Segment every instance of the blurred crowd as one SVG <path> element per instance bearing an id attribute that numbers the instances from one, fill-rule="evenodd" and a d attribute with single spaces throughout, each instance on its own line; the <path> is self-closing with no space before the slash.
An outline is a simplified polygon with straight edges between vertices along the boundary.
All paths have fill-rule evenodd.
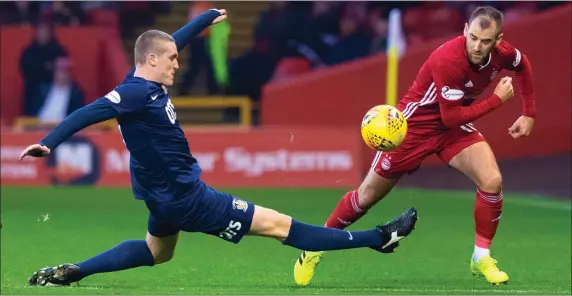
<path id="1" fill-rule="evenodd" d="M 400 9 L 406 47 L 412 47 L 431 39 L 458 35 L 462 32 L 463 24 L 477 5 L 492 5 L 504 12 L 506 24 L 541 10 L 558 5 L 562 2 L 513 2 L 481 1 L 449 2 L 404 2 L 326 1 L 306 2 L 268 1 L 268 10 L 262 11 L 253 29 L 253 47 L 236 58 L 227 61 L 228 35 L 231 29 L 220 25 L 213 29 L 205 30 L 188 48 L 190 57 L 187 69 L 176 93 L 187 94 L 193 86 L 201 68 L 205 68 L 206 78 L 202 80 L 209 94 L 247 95 L 255 101 L 259 101 L 263 84 L 321 68 L 327 67 L 387 51 L 388 17 L 391 10 L 396 8 Z M 93 24 L 98 16 L 95 12 L 102 8 L 112 9 L 118 13 L 117 25 L 123 38 L 132 38 L 137 27 L 152 26 L 156 15 L 169 13 L 173 6 L 167 1 L 148 2 L 140 1 L 109 2 L 105 1 L 62 2 L 57 1 L 16 1 L 12 2 L 0 2 L 0 25 L 33 26 L 36 30 L 36 35 L 20 56 L 20 68 L 24 83 L 23 115 L 37 117 L 46 121 L 57 121 L 83 105 L 83 93 L 71 74 L 73 65 L 64 46 L 53 35 L 54 26 L 77 26 Z M 193 18 L 207 9 L 216 7 L 217 3 L 199 1 L 189 3 L 189 19 Z"/>
<path id="2" fill-rule="evenodd" d="M 295 2 L 278 1 L 270 3 L 270 8 L 262 13 L 253 31 L 257 43 L 266 43 L 266 52 L 279 58 L 290 56 L 303 56 L 310 61 L 312 67 L 329 66 L 385 51 L 387 44 L 389 12 L 393 9 L 401 10 L 403 30 L 406 36 L 406 43 L 412 45 L 431 39 L 457 35 L 462 33 L 463 25 L 478 5 L 491 5 L 504 12 L 505 25 L 540 10 L 562 3 L 560 2 L 508 2 L 486 1 L 443 2 L 427 1 L 381 2 L 351 1 L 339 2 L 335 1 Z"/>
<path id="3" fill-rule="evenodd" d="M 408 1 L 396 2 L 337 1 L 295 2 L 277 1 L 269 3 L 270 7 L 260 15 L 258 22 L 254 28 L 254 43 L 253 49 L 231 62 L 231 93 L 247 94 L 256 101 L 260 99 L 261 87 L 270 81 L 280 80 L 316 69 L 327 67 L 387 51 L 388 25 L 388 16 L 392 9 L 400 9 L 406 47 L 413 47 L 430 39 L 454 36 L 462 33 L 463 26 L 473 10 L 480 5 L 491 5 L 504 12 L 505 24 L 522 18 L 529 14 L 561 4 L 563 2 L 505 2 L 491 1 L 435 2 Z"/>
<path id="4" fill-rule="evenodd" d="M 14 1 L 12 2 L 0 2 L 0 25 L 19 26 L 28 26 L 34 28 L 34 37 L 23 50 L 19 58 L 20 72 L 23 82 L 22 116 L 37 118 L 42 123 L 58 122 L 86 103 L 84 93 L 73 77 L 73 61 L 70 57 L 65 47 L 57 38 L 54 33 L 54 27 L 72 27 L 92 24 L 97 16 L 94 12 L 100 8 L 110 8 L 118 11 L 120 32 L 123 37 L 129 36 L 135 27 L 143 24 L 150 25 L 155 14 L 168 12 L 170 6 L 168 2 L 123 2 L 89 1 L 79 2 L 65 1 Z"/>
<path id="5" fill-rule="evenodd" d="M 72 112 L 84 105 L 84 94 L 72 77 L 70 69 L 71 63 L 66 50 L 54 36 L 52 27 L 45 24 L 38 24 L 34 40 L 23 50 L 19 63 L 24 86 L 22 115 L 37 118 L 44 122 L 55 122 L 59 121 Z"/>
<path id="6" fill-rule="evenodd" d="M 98 16 L 97 12 L 99 9 L 106 8 L 112 9 L 118 12 L 121 32 L 122 36 L 126 37 L 130 35 L 135 27 L 142 25 L 151 25 L 154 19 L 154 15 L 166 13 L 170 11 L 171 3 L 164 1 L 157 1 L 153 2 L 141 1 L 57 1 L 9 1 L 0 3 L 0 25 L 9 25 L 36 26 L 40 24 L 49 24 L 52 26 L 77 26 L 93 24 Z"/>

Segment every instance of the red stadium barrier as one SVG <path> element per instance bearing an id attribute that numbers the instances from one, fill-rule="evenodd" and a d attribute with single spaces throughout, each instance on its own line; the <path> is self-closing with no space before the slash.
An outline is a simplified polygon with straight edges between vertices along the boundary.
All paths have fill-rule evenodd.
<path id="1" fill-rule="evenodd" d="M 532 16 L 520 22 L 506 25 L 504 32 L 506 40 L 528 56 L 532 64 L 536 85 L 538 115 L 532 135 L 524 139 L 514 140 L 508 136 L 508 129 L 521 113 L 521 99 L 516 88 L 516 95 L 509 103 L 474 124 L 490 142 L 498 158 L 518 157 L 536 155 L 546 155 L 571 151 L 571 71 L 571 9 L 567 7 Z M 362 117 L 368 109 L 375 105 L 384 103 L 387 62 L 384 54 L 373 57 L 301 76 L 282 82 L 272 83 L 266 86 L 263 92 L 262 109 L 262 121 L 265 126 L 297 126 L 301 125 L 322 126 L 349 126 L 358 127 Z M 414 80 L 420 67 L 431 52 L 445 40 L 437 40 L 418 48 L 410 48 L 399 64 L 399 95 L 403 96 Z M 371 152 L 363 145 L 364 167 L 372 161 Z M 496 85 L 496 81 L 482 96 L 489 96 Z M 430 158 L 426 163 L 441 163 L 437 158 Z M 502 72 L 496 80 L 509 72 Z"/>
<path id="2" fill-rule="evenodd" d="M 55 31 L 57 38 L 69 53 L 73 64 L 72 71 L 74 77 L 84 92 L 87 103 L 105 94 L 119 83 L 128 72 L 129 68 L 120 38 L 116 31 L 108 28 L 88 27 L 68 28 L 59 26 Z M 20 72 L 19 61 L 22 51 L 32 40 L 34 33 L 33 28 L 21 27 L 0 27 L 0 50 L 2 54 L 0 58 L 0 103 L 2 119 L 10 125 L 14 119 L 21 114 L 23 86 Z"/>
<path id="3" fill-rule="evenodd" d="M 360 148 L 360 139 L 355 137 L 355 131 L 350 129 L 269 129 L 226 131 L 198 130 L 185 130 L 193 154 L 199 161 L 204 171 L 202 179 L 213 186 L 238 187 L 343 187 L 354 186 L 361 179 Z M 1 137 L 1 181 L 3 186 L 8 185 L 37 186 L 84 184 L 102 186 L 130 186 L 129 171 L 129 155 L 118 132 L 83 132 L 63 143 L 48 157 L 44 159 L 27 158 L 22 161 L 17 160 L 20 152 L 28 145 L 42 138 L 43 133 L 18 133 L 2 132 Z"/>

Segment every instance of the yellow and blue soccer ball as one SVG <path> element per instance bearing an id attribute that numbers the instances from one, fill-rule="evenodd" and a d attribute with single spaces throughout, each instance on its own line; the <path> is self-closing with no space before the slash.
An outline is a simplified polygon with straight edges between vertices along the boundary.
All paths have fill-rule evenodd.
<path id="1" fill-rule="evenodd" d="M 362 120 L 361 127 L 361 134 L 366 145 L 372 149 L 379 151 L 390 151 L 395 149 L 401 145 L 406 136 L 408 127 L 406 118 L 403 115 L 397 108 L 389 105 L 379 105 L 370 109 L 365 115 Z"/>

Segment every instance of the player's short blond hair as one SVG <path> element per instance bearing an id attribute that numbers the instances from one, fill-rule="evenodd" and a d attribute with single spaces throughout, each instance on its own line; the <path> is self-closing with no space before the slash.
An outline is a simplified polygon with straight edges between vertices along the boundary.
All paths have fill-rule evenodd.
<path id="1" fill-rule="evenodd" d="M 156 30 L 148 30 L 140 35 L 137 39 L 135 43 L 134 54 L 134 60 L 136 65 L 141 65 L 145 64 L 147 56 L 150 54 L 155 54 L 159 55 L 163 53 L 165 49 L 162 45 L 165 42 L 174 42 L 172 36 L 164 32 Z"/>

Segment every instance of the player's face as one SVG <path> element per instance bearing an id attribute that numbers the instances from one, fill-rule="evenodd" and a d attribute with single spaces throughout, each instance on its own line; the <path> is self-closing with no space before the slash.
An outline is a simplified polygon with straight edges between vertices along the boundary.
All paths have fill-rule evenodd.
<path id="1" fill-rule="evenodd" d="M 173 85 L 175 73 L 179 69 L 178 60 L 178 54 L 176 46 L 174 42 L 164 42 L 163 54 L 158 57 L 157 69 L 159 72 L 159 82 L 165 86 L 169 86 Z"/>
<path id="2" fill-rule="evenodd" d="M 492 22 L 491 26 L 485 29 L 481 28 L 479 19 L 475 19 L 471 24 L 465 24 L 464 34 L 466 38 L 466 47 L 469 60 L 474 64 L 482 64 L 486 62 L 490 53 L 495 46 L 499 44 L 502 38 L 502 34 L 498 34 L 496 22 Z"/>

